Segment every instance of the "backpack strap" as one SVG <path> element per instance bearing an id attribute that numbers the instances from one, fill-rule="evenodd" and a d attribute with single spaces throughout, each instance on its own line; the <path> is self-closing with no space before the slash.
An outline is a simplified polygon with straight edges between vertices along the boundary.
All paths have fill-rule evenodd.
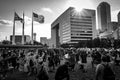
<path id="1" fill-rule="evenodd" d="M 102 64 L 104 67 L 109 66 L 109 63 L 105 64 Z"/>

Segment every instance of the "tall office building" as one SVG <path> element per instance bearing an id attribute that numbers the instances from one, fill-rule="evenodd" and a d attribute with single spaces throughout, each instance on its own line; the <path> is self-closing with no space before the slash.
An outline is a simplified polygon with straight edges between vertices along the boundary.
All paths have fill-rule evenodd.
<path id="1" fill-rule="evenodd" d="M 51 25 L 51 41 L 52 47 L 59 47 L 60 44 L 67 43 L 77 43 L 81 40 L 89 40 L 95 38 L 97 36 L 96 32 L 97 34 L 96 27 L 96 17 L 95 10 L 88 9 L 84 9 L 80 12 L 78 12 L 74 9 L 76 8 L 71 7 L 69 8 L 54 21 Z"/>
<path id="2" fill-rule="evenodd" d="M 119 25 L 120 25 L 120 11 L 117 16 Z"/>
<path id="3" fill-rule="evenodd" d="M 46 44 L 48 45 L 49 43 L 47 37 L 40 37 L 40 41 L 43 45 Z"/>
<path id="4" fill-rule="evenodd" d="M 120 39 L 120 11 L 117 16 L 118 20 L 118 39 Z"/>
<path id="5" fill-rule="evenodd" d="M 107 2 L 103 2 L 99 4 L 97 8 L 97 14 L 98 18 L 97 16 L 98 20 L 98 27 L 102 32 L 110 30 L 111 28 L 110 29 L 108 24 L 111 22 L 111 11 L 110 6 Z"/>

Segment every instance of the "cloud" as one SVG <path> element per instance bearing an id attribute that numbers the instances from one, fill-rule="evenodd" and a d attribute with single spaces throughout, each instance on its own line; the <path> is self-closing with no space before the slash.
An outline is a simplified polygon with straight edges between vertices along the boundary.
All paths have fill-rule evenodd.
<path id="1" fill-rule="evenodd" d="M 51 24 L 49 23 L 44 24 L 40 24 L 36 22 L 33 27 L 34 27 L 33 32 L 37 34 L 36 37 L 37 41 L 40 41 L 40 37 L 45 37 L 50 38 L 51 36 Z M 25 30 L 25 35 L 30 35 L 31 37 L 31 25 L 26 25 L 25 28 L 24 32 Z M 22 28 L 20 27 L 19 26 L 16 30 L 16 34 L 19 35 L 23 34 L 22 33 Z"/>
<path id="2" fill-rule="evenodd" d="M 25 21 L 25 25 L 31 25 L 32 21 L 32 18 L 31 18 L 27 16 L 23 17 L 26 19 L 24 19 Z M 34 21 L 34 24 L 40 24 L 38 22 Z"/>
<path id="3" fill-rule="evenodd" d="M 8 20 L 0 19 L 0 24 L 3 25 L 10 26 L 14 23 L 12 21 Z"/>
<path id="4" fill-rule="evenodd" d="M 27 16 L 25 16 L 25 24 L 27 25 L 31 24 L 32 20 L 32 19 Z"/>
<path id="5" fill-rule="evenodd" d="M 46 12 L 53 13 L 52 9 L 48 8 L 42 8 L 42 10 Z"/>
<path id="6" fill-rule="evenodd" d="M 0 25 L 11 26 L 13 25 L 13 21 L 2 19 L 0 19 Z M 26 16 L 24 17 L 25 23 L 25 25 L 31 25 L 32 19 L 30 17 Z M 16 23 L 16 25 L 19 25 L 19 23 Z M 18 22 L 20 22 L 19 20 Z M 36 21 L 35 23 L 37 23 Z"/>

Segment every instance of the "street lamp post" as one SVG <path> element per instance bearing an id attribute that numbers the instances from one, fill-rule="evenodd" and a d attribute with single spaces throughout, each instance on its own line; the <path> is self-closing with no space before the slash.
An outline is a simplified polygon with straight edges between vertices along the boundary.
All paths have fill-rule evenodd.
<path id="1" fill-rule="evenodd" d="M 113 49 L 114 43 L 114 37 L 112 37 L 111 40 L 111 45 Z"/>
<path id="2" fill-rule="evenodd" d="M 111 37 L 112 35 L 111 40 L 111 46 L 113 49 L 114 45 L 114 41 L 113 32 L 112 30 L 112 34 Z"/>

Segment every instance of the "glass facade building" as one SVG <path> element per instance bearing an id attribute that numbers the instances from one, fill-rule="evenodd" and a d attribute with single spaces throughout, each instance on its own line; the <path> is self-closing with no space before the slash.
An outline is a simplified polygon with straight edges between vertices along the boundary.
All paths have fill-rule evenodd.
<path id="1" fill-rule="evenodd" d="M 109 24 L 111 21 L 111 12 L 110 5 L 106 2 L 102 2 L 98 5 L 97 9 L 98 23 L 98 27 L 102 32 L 107 31 L 111 31 L 111 28 L 108 27 L 110 27 Z"/>

